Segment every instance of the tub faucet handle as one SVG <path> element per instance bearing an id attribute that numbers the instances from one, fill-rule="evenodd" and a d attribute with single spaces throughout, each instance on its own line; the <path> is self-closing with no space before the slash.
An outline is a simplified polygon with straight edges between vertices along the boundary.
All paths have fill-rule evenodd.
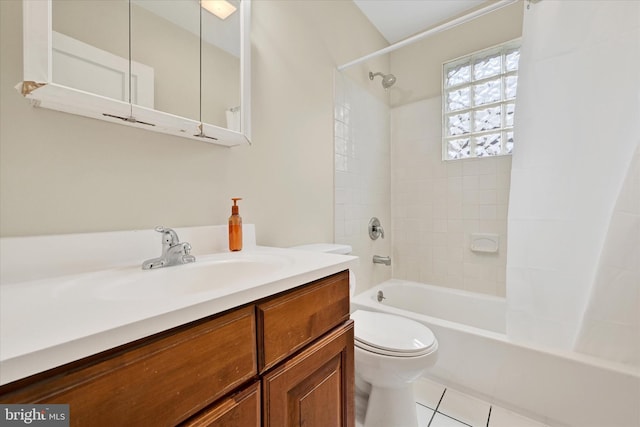
<path id="1" fill-rule="evenodd" d="M 377 217 L 372 217 L 368 225 L 368 229 L 370 238 L 375 241 L 378 237 L 384 238 L 384 229 L 383 229 L 379 220 Z"/>

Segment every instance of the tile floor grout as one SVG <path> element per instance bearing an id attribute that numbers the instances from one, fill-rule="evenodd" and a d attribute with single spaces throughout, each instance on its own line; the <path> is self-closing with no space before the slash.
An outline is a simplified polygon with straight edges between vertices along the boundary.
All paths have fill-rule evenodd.
<path id="1" fill-rule="evenodd" d="M 446 426 L 453 427 L 506 427 L 523 426 L 534 427 L 549 427 L 549 425 L 530 419 L 510 410 L 492 404 L 488 402 L 432 381 L 425 378 L 419 381 L 422 385 L 416 395 L 415 404 L 419 419 L 419 426 L 426 427 L 442 427 Z M 357 422 L 357 427 L 362 427 L 363 423 Z M 431 411 L 430 415 L 427 411 Z"/>
<path id="2" fill-rule="evenodd" d="M 426 427 L 430 427 L 436 415 L 439 414 L 444 416 L 466 426 L 471 427 L 472 426 L 450 415 L 438 411 L 440 405 L 443 400 L 448 389 L 445 387 L 435 409 L 430 408 L 427 406 L 421 405 L 433 410 L 432 415 Z M 486 427 L 489 427 L 489 419 L 487 419 Z M 491 410 L 491 405 L 489 408 L 489 417 Z M 421 403 L 415 402 L 419 404 Z"/>
<path id="3" fill-rule="evenodd" d="M 493 404 L 473 397 L 466 394 L 437 383 L 428 380 L 426 381 L 440 387 L 442 391 L 439 397 L 435 395 L 438 400 L 433 410 L 427 401 L 420 402 L 416 398 L 416 403 L 425 407 L 433 411 L 426 426 L 429 427 L 437 427 L 442 425 L 443 417 L 454 422 L 460 427 L 469 427 L 476 426 L 489 427 L 504 426 L 504 415 L 493 420 L 493 416 L 496 408 Z M 475 415 L 475 420 L 467 417 L 471 414 L 464 415 L 458 412 L 452 412 L 451 399 L 458 399 L 463 395 L 477 402 L 481 402 L 485 409 Z M 549 427 L 549 426 L 530 419 L 525 422 L 527 426 Z M 510 411 L 514 415 L 524 418 L 520 421 L 522 421 L 526 418 Z M 447 421 L 445 425 L 449 425 Z M 432 402 L 434 404 L 435 398 Z"/>
<path id="4" fill-rule="evenodd" d="M 445 388 L 442 393 L 438 402 L 435 409 L 433 409 L 433 412 L 431 417 L 427 425 L 427 427 L 430 427 L 432 422 L 443 399 L 447 389 Z"/>

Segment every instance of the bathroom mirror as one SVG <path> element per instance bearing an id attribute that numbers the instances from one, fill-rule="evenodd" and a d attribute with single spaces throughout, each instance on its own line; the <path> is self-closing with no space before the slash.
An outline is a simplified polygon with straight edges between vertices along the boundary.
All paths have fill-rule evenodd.
<path id="1" fill-rule="evenodd" d="M 23 0 L 24 20 L 24 82 L 20 85 L 22 92 L 34 105 L 189 138 L 229 146 L 249 143 L 250 138 L 250 0 L 233 0 L 229 2 L 237 10 L 224 20 L 201 8 L 198 0 L 47 0 L 39 1 Z"/>
<path id="2" fill-rule="evenodd" d="M 52 82 L 64 86 L 129 103 L 129 78 L 125 78 L 129 69 L 128 53 L 129 45 L 128 31 L 129 21 L 129 9 L 128 0 L 101 1 L 97 0 L 76 1 L 64 0 L 52 0 L 52 52 L 51 56 L 52 66 Z"/>
<path id="3" fill-rule="evenodd" d="M 151 108 L 159 111 L 194 120 L 199 121 L 200 67 L 200 8 L 197 1 L 171 0 L 131 0 L 131 62 L 145 64 L 153 70 L 155 88 L 154 93 L 154 104 Z M 142 99 L 132 103 L 148 107 Z"/>

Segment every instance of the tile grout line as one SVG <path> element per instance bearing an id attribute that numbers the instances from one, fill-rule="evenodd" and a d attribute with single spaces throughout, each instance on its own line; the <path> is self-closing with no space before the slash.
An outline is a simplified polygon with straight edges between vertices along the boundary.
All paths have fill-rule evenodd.
<path id="1" fill-rule="evenodd" d="M 445 388 L 437 404 L 435 409 L 434 409 L 431 417 L 428 423 L 427 427 L 430 427 L 433 420 L 438 412 L 438 409 L 442 401 L 447 390 L 447 388 Z"/>

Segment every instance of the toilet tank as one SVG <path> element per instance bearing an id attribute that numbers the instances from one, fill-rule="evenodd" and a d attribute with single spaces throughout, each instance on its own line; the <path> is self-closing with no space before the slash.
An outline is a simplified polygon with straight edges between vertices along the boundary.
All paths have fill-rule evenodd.
<path id="1" fill-rule="evenodd" d="M 340 254 L 351 254 L 353 248 L 349 245 L 329 243 L 316 243 L 312 244 L 309 244 L 290 247 L 293 249 L 304 250 L 308 251 L 329 253 Z"/>
<path id="2" fill-rule="evenodd" d="M 352 247 L 349 245 L 329 243 L 316 243 L 312 244 L 308 244 L 290 247 L 293 249 L 303 250 L 307 251 L 340 254 L 347 255 L 352 253 Z M 349 293 L 351 298 L 355 297 L 356 283 L 356 278 L 354 272 L 351 270 L 349 270 Z"/>

